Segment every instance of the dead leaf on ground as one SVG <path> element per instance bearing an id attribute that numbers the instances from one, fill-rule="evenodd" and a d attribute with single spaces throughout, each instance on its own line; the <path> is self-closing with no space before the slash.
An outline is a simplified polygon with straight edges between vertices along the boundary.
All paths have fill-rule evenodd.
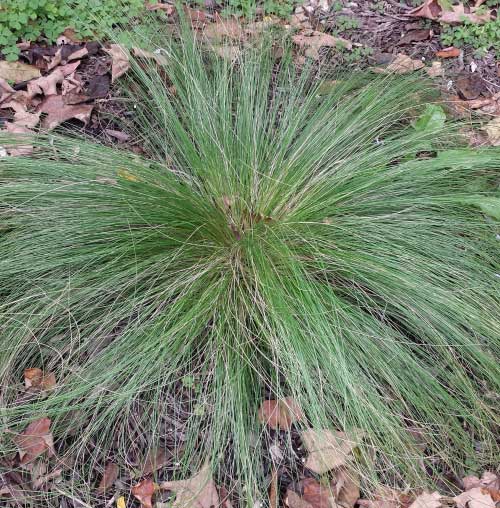
<path id="1" fill-rule="evenodd" d="M 456 86 L 459 97 L 465 100 L 471 100 L 476 99 L 487 91 L 486 85 L 483 79 L 479 75 L 475 74 L 468 74 L 463 76 L 458 77 L 456 81 Z"/>
<path id="2" fill-rule="evenodd" d="M 88 49 L 84 46 L 72 45 L 67 44 L 60 47 L 48 65 L 47 70 L 51 70 L 59 65 L 67 63 L 67 62 L 80 59 L 88 55 Z"/>
<path id="3" fill-rule="evenodd" d="M 104 129 L 104 132 L 111 137 L 116 139 L 120 142 L 126 142 L 130 137 L 129 135 L 121 131 L 110 129 Z"/>
<path id="4" fill-rule="evenodd" d="M 426 69 L 425 70 L 429 77 L 434 78 L 444 77 L 443 76 L 444 74 L 442 64 L 440 61 L 433 61 L 431 65 L 431 67 L 426 67 Z"/>
<path id="5" fill-rule="evenodd" d="M 187 480 L 171 481 L 165 481 L 160 484 L 160 488 L 164 490 L 173 491 L 177 495 L 171 508 L 184 508 L 188 507 L 195 508 L 210 508 L 214 506 L 219 506 L 219 495 L 215 484 L 212 478 L 209 464 L 206 464 L 197 474 Z"/>
<path id="6" fill-rule="evenodd" d="M 464 487 L 466 491 L 476 487 L 482 487 L 496 490 L 500 490 L 500 477 L 493 473 L 489 471 L 485 471 L 481 478 L 474 476 L 467 476 L 462 479 Z"/>
<path id="7" fill-rule="evenodd" d="M 5 145 L 0 148 L 2 151 L 2 156 L 5 156 L 4 150 L 9 156 L 19 156 L 28 155 L 32 154 L 34 149 L 33 145 L 27 144 L 19 144 L 21 143 L 13 145 Z M 26 127 L 12 123 L 5 123 L 3 130 L 0 130 L 0 133 L 3 132 L 11 134 L 15 134 L 23 136 L 28 136 L 34 134 L 31 130 Z"/>
<path id="8" fill-rule="evenodd" d="M 381 74 L 403 74 L 410 73 L 425 67 L 425 63 L 418 59 L 413 59 L 406 55 L 399 52 L 394 59 L 385 67 L 373 67 L 372 70 L 373 72 Z"/>
<path id="9" fill-rule="evenodd" d="M 211 23 L 205 26 L 202 33 L 210 42 L 221 42 L 229 39 L 235 41 L 242 41 L 245 37 L 245 31 L 240 22 L 235 17 L 224 19 L 219 16 L 217 16 L 214 23 Z"/>
<path id="10" fill-rule="evenodd" d="M 24 379 L 26 388 L 32 388 L 39 389 L 43 391 L 53 389 L 56 385 L 56 381 L 55 374 L 50 372 L 45 374 L 41 369 L 37 368 L 29 368 L 24 370 Z M 36 114 L 24 113 L 30 115 L 37 119 L 35 125 L 30 126 L 33 127 L 37 124 L 39 119 L 40 113 Z M 19 121 L 14 122 L 19 124 Z"/>
<path id="11" fill-rule="evenodd" d="M 40 77 L 40 70 L 34 66 L 17 61 L 13 62 L 2 60 L 4 61 L 0 61 L 0 78 L 1 78 L 7 81 L 11 81 L 16 84 L 36 78 Z"/>
<path id="12" fill-rule="evenodd" d="M 46 417 L 31 422 L 22 433 L 14 436 L 13 440 L 19 450 L 20 464 L 27 464 L 39 456 L 46 452 L 50 456 L 54 455 L 53 444 L 53 438 L 50 430 L 51 420 Z"/>
<path id="13" fill-rule="evenodd" d="M 149 479 L 145 479 L 136 485 L 132 487 L 131 491 L 134 497 L 140 502 L 141 508 L 152 508 L 152 497 L 155 491 L 155 485 L 153 481 Z"/>
<path id="14" fill-rule="evenodd" d="M 80 64 L 80 60 L 72 63 L 57 67 L 52 73 L 29 82 L 27 86 L 28 97 L 33 98 L 34 96 L 42 94 L 46 96 L 57 94 L 57 86 L 63 82 L 65 78 L 73 73 Z"/>
<path id="15" fill-rule="evenodd" d="M 304 466 L 317 474 L 322 474 L 333 469 L 346 464 L 351 457 L 353 451 L 361 442 L 363 435 L 362 430 L 354 430 L 349 433 L 338 431 L 308 429 L 300 433 L 304 446 L 309 453 Z"/>
<path id="16" fill-rule="evenodd" d="M 289 430 L 295 421 L 300 421 L 303 417 L 302 409 L 292 397 L 287 397 L 279 400 L 266 400 L 262 403 L 258 413 L 259 422 L 266 424 L 273 429 Z"/>
<path id="17" fill-rule="evenodd" d="M 398 41 L 398 45 L 403 45 L 426 40 L 432 37 L 432 29 L 418 29 L 416 30 L 412 30 L 410 31 Z"/>
<path id="18" fill-rule="evenodd" d="M 321 484 L 313 478 L 305 478 L 298 483 L 295 490 L 289 489 L 287 490 L 285 502 L 289 508 L 338 508 L 333 492 L 330 486 Z"/>
<path id="19" fill-rule="evenodd" d="M 305 48 L 305 55 L 310 58 L 317 60 L 319 59 L 319 51 L 321 47 L 341 47 L 350 50 L 352 49 L 352 43 L 345 39 L 321 32 L 313 30 L 305 30 L 301 33 L 293 36 L 292 39 L 295 44 L 301 48 Z"/>
<path id="20" fill-rule="evenodd" d="M 37 111 L 48 115 L 42 120 L 42 127 L 49 130 L 53 129 L 65 121 L 72 119 L 77 119 L 87 124 L 90 118 L 94 105 L 92 104 L 81 104 L 73 105 L 65 104 L 62 96 L 56 95 L 52 95 L 45 98 L 39 106 Z"/>
<path id="21" fill-rule="evenodd" d="M 160 10 L 164 11 L 167 15 L 171 15 L 175 13 L 176 9 L 174 5 L 163 3 L 146 3 L 145 5 L 147 10 L 151 11 Z"/>
<path id="22" fill-rule="evenodd" d="M 450 5 L 449 9 L 443 9 L 438 0 L 425 0 L 422 5 L 412 10 L 407 13 L 408 16 L 421 17 L 444 23 L 453 24 L 458 24 L 463 23 L 464 19 L 473 23 L 483 23 L 491 20 L 491 11 L 482 12 L 478 13 L 477 10 L 478 6 L 466 8 L 463 3 L 461 3 L 454 5 Z"/>
<path id="23" fill-rule="evenodd" d="M 487 134 L 490 145 L 495 146 L 500 146 L 500 117 L 496 117 L 484 126 L 483 129 Z"/>
<path id="24" fill-rule="evenodd" d="M 432 493 L 425 492 L 419 495 L 412 503 L 409 508 L 440 508 L 442 504 L 441 501 L 442 496 L 436 491 Z"/>
<path id="25" fill-rule="evenodd" d="M 436 56 L 443 59 L 450 58 L 455 58 L 460 56 L 461 52 L 462 51 L 458 48 L 453 47 L 449 47 L 442 50 L 436 52 Z"/>
<path id="26" fill-rule="evenodd" d="M 127 52 L 121 45 L 117 44 L 111 44 L 109 48 L 104 50 L 111 56 L 112 62 L 112 82 L 113 82 L 124 74 L 129 70 L 130 66 L 129 57 Z"/>
<path id="27" fill-rule="evenodd" d="M 168 66 L 168 60 L 163 54 L 159 53 L 155 53 L 138 48 L 132 48 L 132 53 L 135 57 L 139 58 L 155 60 L 158 65 L 164 66 Z"/>
<path id="28" fill-rule="evenodd" d="M 106 464 L 102 477 L 97 488 L 98 493 L 103 493 L 111 488 L 118 477 L 119 472 L 119 468 L 117 464 L 111 461 Z"/>
<path id="29" fill-rule="evenodd" d="M 141 473 L 142 476 L 145 476 L 154 472 L 166 466 L 171 458 L 171 454 L 164 448 L 160 447 L 161 448 L 152 449 L 148 450 Z"/>
<path id="30" fill-rule="evenodd" d="M 402 493 L 385 486 L 381 486 L 375 493 L 372 499 L 358 499 L 358 505 L 363 508 L 400 508 L 404 504 L 408 504 L 403 502 L 403 497 L 406 496 Z"/>
<path id="31" fill-rule="evenodd" d="M 453 498 L 458 508 L 495 508 L 495 502 L 492 498 L 490 494 L 487 490 L 480 487 L 475 487 Z M 500 118 L 496 119 L 500 121 Z"/>
<path id="32" fill-rule="evenodd" d="M 360 481 L 359 474 L 352 470 L 345 468 L 339 468 L 336 472 L 332 482 L 335 494 L 337 504 L 345 508 L 353 508 L 354 506 L 360 498 Z"/>

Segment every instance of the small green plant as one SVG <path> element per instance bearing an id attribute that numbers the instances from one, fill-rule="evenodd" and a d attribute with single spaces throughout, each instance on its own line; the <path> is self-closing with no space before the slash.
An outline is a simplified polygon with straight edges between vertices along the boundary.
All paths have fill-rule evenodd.
<path id="1" fill-rule="evenodd" d="M 297 0 L 263 0 L 262 2 L 254 0 L 228 0 L 224 4 L 223 14 L 227 16 L 242 16 L 248 18 L 252 18 L 255 14 L 258 7 L 261 7 L 265 15 L 274 15 L 282 17 L 286 17 L 292 14 L 294 6 L 298 3 Z"/>
<path id="2" fill-rule="evenodd" d="M 477 51 L 483 54 L 491 49 L 500 50 L 500 18 L 481 24 L 471 22 L 471 21 L 464 19 L 462 24 L 458 26 L 447 26 L 442 29 L 441 36 L 441 40 L 444 45 L 449 46 L 461 47 L 464 45 L 470 45 Z"/>
<path id="3" fill-rule="evenodd" d="M 92 27 L 98 19 L 101 29 L 109 29 L 115 23 L 121 23 L 138 14 L 143 8 L 143 0 L 80 0 L 76 2 L 72 0 L 4 0 L 0 5 L 0 49 L 7 60 L 16 60 L 19 54 L 19 49 L 15 44 L 20 41 L 34 41 L 42 37 L 52 44 L 66 27 L 71 27 L 78 37 L 91 37 L 97 35 Z"/>
<path id="4" fill-rule="evenodd" d="M 360 27 L 360 23 L 357 18 L 350 16 L 343 15 L 335 17 L 334 24 L 335 29 L 334 32 L 339 33 L 345 32 L 349 30 L 356 29 Z"/>

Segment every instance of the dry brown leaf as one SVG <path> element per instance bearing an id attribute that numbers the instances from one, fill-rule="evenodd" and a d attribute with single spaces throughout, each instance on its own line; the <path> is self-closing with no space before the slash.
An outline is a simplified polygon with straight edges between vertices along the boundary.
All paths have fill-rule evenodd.
<path id="1" fill-rule="evenodd" d="M 36 78 L 40 77 L 40 70 L 34 66 L 17 61 L 15 62 L 4 61 L 0 61 L 0 78 L 7 81 L 12 81 L 16 84 Z"/>
<path id="2" fill-rule="evenodd" d="M 330 486 L 326 485 L 322 485 L 313 478 L 305 478 L 298 483 L 297 487 L 298 493 L 288 488 L 285 503 L 291 508 L 340 508 L 335 501 L 333 492 Z"/>
<path id="3" fill-rule="evenodd" d="M 333 469 L 346 464 L 349 460 L 353 450 L 360 444 L 363 434 L 361 430 L 354 430 L 349 433 L 338 431 L 308 429 L 302 432 L 301 435 L 304 445 L 309 454 L 304 465 L 305 467 L 318 474 L 322 474 Z"/>
<path id="4" fill-rule="evenodd" d="M 210 508 L 219 506 L 219 497 L 216 486 L 212 478 L 209 464 L 206 464 L 197 474 L 187 480 L 171 481 L 167 481 L 160 484 L 161 489 L 176 492 L 176 497 L 171 508 Z"/>
<path id="5" fill-rule="evenodd" d="M 29 388 L 33 387 L 42 390 L 49 390 L 55 387 L 56 381 L 55 374 L 50 372 L 46 374 L 39 368 L 29 368 L 24 371 L 25 388 Z M 38 121 L 40 113 L 36 114 L 32 114 Z M 31 115 L 30 112 L 26 114 Z M 16 121 L 15 123 L 20 123 Z"/>
<path id="6" fill-rule="evenodd" d="M 258 417 L 260 422 L 266 424 L 273 429 L 279 428 L 287 431 L 296 421 L 300 421 L 303 417 L 302 410 L 292 397 L 287 397 L 280 400 L 267 400 L 263 402 L 258 412 Z"/>
<path id="7" fill-rule="evenodd" d="M 119 468 L 117 464 L 111 461 L 109 461 L 106 465 L 101 479 L 97 488 L 97 492 L 103 493 L 111 488 L 118 477 L 119 472 Z"/>
<path id="8" fill-rule="evenodd" d="M 426 67 L 426 69 L 425 70 L 429 77 L 434 78 L 444 77 L 443 76 L 444 74 L 442 64 L 440 61 L 433 61 L 431 65 L 431 67 Z"/>
<path id="9" fill-rule="evenodd" d="M 436 491 L 432 493 L 425 492 L 419 495 L 412 503 L 409 508 L 440 508 L 442 504 L 441 501 L 442 496 Z"/>
<path id="10" fill-rule="evenodd" d="M 159 469 L 165 467 L 168 463 L 171 456 L 166 449 L 160 447 L 156 449 L 151 449 L 149 450 L 145 459 L 141 474 L 143 476 L 150 474 Z"/>
<path id="11" fill-rule="evenodd" d="M 482 487 L 490 489 L 499 490 L 500 488 L 500 477 L 493 473 L 489 471 L 485 471 L 480 479 L 475 476 L 467 476 L 462 479 L 464 487 L 466 491 L 476 487 Z"/>
<path id="12" fill-rule="evenodd" d="M 457 48 L 453 47 L 450 47 L 436 52 L 436 56 L 443 59 L 450 58 L 455 58 L 460 56 L 461 52 L 461 50 Z"/>
<path id="13" fill-rule="evenodd" d="M 219 17 L 215 18 L 217 22 L 206 25 L 203 31 L 203 36 L 210 40 L 212 42 L 221 42 L 228 39 L 239 41 L 245 38 L 245 31 L 240 22 L 236 18 L 232 18 L 225 19 Z"/>
<path id="14" fill-rule="evenodd" d="M 406 55 L 401 53 L 398 53 L 391 63 L 385 67 L 373 67 L 372 70 L 373 72 L 381 74 L 403 74 L 410 73 L 425 67 L 425 63 L 417 59 L 413 59 Z"/>
<path id="15" fill-rule="evenodd" d="M 334 490 L 337 504 L 345 508 L 353 508 L 360 497 L 360 479 L 358 473 L 352 470 L 345 468 L 340 468 L 336 473 L 333 481 L 334 483 Z"/>
<path id="16" fill-rule="evenodd" d="M 145 5 L 147 10 L 152 11 L 156 10 L 160 10 L 164 11 L 167 15 L 171 15 L 175 13 L 175 6 L 171 5 L 172 4 L 161 3 L 149 4 L 151 3 L 146 3 Z"/>
<path id="17" fill-rule="evenodd" d="M 305 49 L 305 55 L 316 60 L 319 59 L 319 51 L 321 47 L 342 47 L 349 50 L 352 50 L 352 43 L 345 39 L 337 37 L 321 32 L 313 30 L 304 30 L 303 32 L 292 37 L 293 42 L 298 46 Z"/>
<path id="18" fill-rule="evenodd" d="M 487 134 L 489 143 L 493 146 L 500 146 L 500 116 L 495 118 L 485 125 L 483 129 Z M 475 489 L 470 489 L 473 490 Z"/>
<path id="19" fill-rule="evenodd" d="M 475 487 L 453 498 L 458 508 L 495 508 L 495 503 L 490 494 L 490 493 L 480 487 Z M 500 121 L 500 118 L 496 119 Z"/>
<path id="20" fill-rule="evenodd" d="M 15 443 L 19 450 L 20 464 L 27 464 L 42 454 L 47 452 L 49 456 L 53 455 L 53 439 L 52 434 L 50 431 L 51 420 L 46 417 L 34 421 L 28 425 L 26 429 L 20 434 L 13 437 Z"/>
<path id="21" fill-rule="evenodd" d="M 483 23 L 491 20 L 491 11 L 487 11 L 484 13 L 477 14 L 478 4 L 474 7 L 469 7 L 466 12 L 464 4 L 460 3 L 455 5 L 451 5 L 451 8 L 446 10 L 441 7 L 438 0 L 425 0 L 422 5 L 408 12 L 407 15 L 417 17 L 423 17 L 431 20 L 435 20 L 443 23 L 456 24 L 463 23 L 464 18 L 473 23 Z"/>
<path id="22" fill-rule="evenodd" d="M 128 54 L 122 46 L 118 44 L 111 44 L 109 48 L 104 50 L 111 56 L 112 62 L 112 82 L 113 82 L 124 74 L 129 70 L 130 66 L 129 58 Z"/>
<path id="23" fill-rule="evenodd" d="M 110 129 L 104 129 L 105 133 L 121 142 L 124 142 L 131 138 L 130 137 L 129 135 L 121 131 Z"/>
<path id="24" fill-rule="evenodd" d="M 42 122 L 42 127 L 49 130 L 53 129 L 65 121 L 75 118 L 87 124 L 90 118 L 94 105 L 92 104 L 81 104 L 73 105 L 65 104 L 62 96 L 56 95 L 51 95 L 44 99 L 38 108 L 38 112 L 46 113 L 47 115 Z"/>
<path id="25" fill-rule="evenodd" d="M 51 73 L 28 83 L 27 87 L 28 97 L 32 98 L 37 95 L 42 94 L 46 96 L 57 94 L 57 85 L 61 84 L 66 76 L 71 75 L 79 65 L 81 61 L 77 61 L 57 68 Z"/>
<path id="26" fill-rule="evenodd" d="M 135 498 L 140 502 L 141 508 L 152 508 L 152 497 L 155 491 L 155 485 L 153 481 L 149 479 L 145 479 L 136 485 L 132 487 L 131 491 Z"/>
<path id="27" fill-rule="evenodd" d="M 5 79 L 1 78 L 0 79 L 0 92 L 3 94 L 10 94 L 15 92 L 15 91 L 11 86 Z"/>
<path id="28" fill-rule="evenodd" d="M 47 70 L 51 70 L 59 65 L 63 62 L 67 62 L 80 59 L 87 55 L 88 55 L 88 49 L 84 46 L 71 52 L 66 56 L 64 55 L 65 51 L 64 52 L 65 46 L 58 49 L 56 53 L 48 65 Z"/>
<path id="29" fill-rule="evenodd" d="M 33 154 L 34 145 L 16 144 L 14 145 L 4 145 L 1 149 L 6 151 L 8 155 L 13 156 L 20 156 Z M 7 123 L 3 126 L 6 127 L 2 130 L 0 132 L 6 132 L 10 134 L 16 134 L 24 136 L 28 136 L 34 134 L 31 130 L 26 127 L 12 123 Z M 6 154 L 2 154 L 3 157 Z"/>
<path id="30" fill-rule="evenodd" d="M 470 22 L 477 24 L 485 23 L 491 20 L 491 11 L 486 11 L 485 13 L 477 14 L 475 7 L 470 7 L 467 13 L 463 4 L 460 3 L 456 5 L 452 5 L 451 10 L 444 10 L 439 18 L 440 23 L 455 24 L 462 24 L 465 18 Z"/>
<path id="31" fill-rule="evenodd" d="M 403 494 L 388 487 L 381 486 L 374 495 L 372 499 L 362 499 L 358 500 L 358 505 L 363 508 L 400 508 L 402 504 L 402 498 Z"/>

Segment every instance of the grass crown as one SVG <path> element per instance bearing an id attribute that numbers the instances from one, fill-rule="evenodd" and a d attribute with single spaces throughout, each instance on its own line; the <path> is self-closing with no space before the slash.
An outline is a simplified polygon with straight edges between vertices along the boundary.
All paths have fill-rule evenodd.
<path id="1" fill-rule="evenodd" d="M 293 397 L 304 413 L 303 427 L 362 430 L 365 438 L 355 461 L 368 482 L 422 479 L 421 458 L 430 473 L 434 464 L 458 473 L 466 461 L 488 462 L 495 452 L 495 397 L 499 387 L 499 267 L 497 227 L 474 203 L 494 198 L 500 170 L 499 149 L 470 150 L 455 146 L 456 128 L 417 130 L 411 123 L 424 109 L 426 98 L 421 84 L 409 79 L 370 79 L 354 75 L 339 79 L 325 96 L 311 68 L 298 72 L 289 52 L 277 58 L 271 48 L 243 51 L 234 62 L 218 56 L 191 38 L 179 43 L 169 37 L 156 46 L 169 62 L 165 69 L 150 60 L 134 59 L 124 87 L 134 104 L 137 133 L 146 152 L 141 156 L 71 135 L 42 135 L 30 141 L 36 147 L 32 156 L 2 158 L 0 165 L 0 371 L 2 382 L 2 426 L 21 430 L 35 417 L 50 416 L 57 448 L 75 455 L 74 488 L 84 499 L 84 487 L 111 453 L 125 463 L 158 444 L 173 448 L 180 478 L 209 460 L 222 483 L 230 476 L 235 496 L 247 507 L 263 497 L 266 474 L 266 433 L 255 415 L 264 398 Z M 39 367 L 56 374 L 57 386 L 48 396 L 25 401 L 16 398 L 26 367 Z M 5 435 L 1 449 L 12 452 L 13 442 Z"/>

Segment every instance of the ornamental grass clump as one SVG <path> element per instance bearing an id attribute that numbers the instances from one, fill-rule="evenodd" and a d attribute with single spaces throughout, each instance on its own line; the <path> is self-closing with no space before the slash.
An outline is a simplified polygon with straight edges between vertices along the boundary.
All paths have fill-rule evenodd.
<path id="1" fill-rule="evenodd" d="M 256 414 L 263 400 L 291 397 L 304 413 L 296 428 L 331 429 L 364 435 L 352 459 L 367 482 L 419 482 L 427 475 L 463 471 L 463 464 L 487 464 L 495 454 L 495 395 L 499 388 L 499 267 L 497 224 L 484 213 L 497 207 L 500 149 L 462 149 L 457 127 L 414 122 L 425 111 L 428 96 L 421 82 L 402 78 L 340 77 L 325 94 L 312 68 L 297 71 L 289 51 L 277 58 L 272 48 L 244 49 L 233 62 L 190 38 L 180 43 L 170 36 L 157 52 L 169 63 L 163 67 L 150 58 L 135 60 L 123 82 L 131 104 L 143 155 L 105 146 L 75 134 L 41 135 L 29 141 L 34 146 L 33 155 L 0 159 L 0 368 L 2 383 L 2 427 L 20 433 L 34 418 L 50 417 L 57 451 L 73 456 L 72 484 L 75 491 L 92 482 L 107 458 L 130 466 L 130 454 L 164 446 L 174 455 L 175 477 L 186 478 L 209 460 L 218 482 L 229 482 L 242 506 L 252 506 L 264 496 L 268 469 L 266 433 Z M 37 367 L 56 374 L 57 385 L 46 394 L 28 400 L 17 397 L 24 369 Z M 16 449 L 8 433 L 1 440 L 5 454 Z M 182 426 L 181 439 L 172 440 L 172 431 Z"/>

